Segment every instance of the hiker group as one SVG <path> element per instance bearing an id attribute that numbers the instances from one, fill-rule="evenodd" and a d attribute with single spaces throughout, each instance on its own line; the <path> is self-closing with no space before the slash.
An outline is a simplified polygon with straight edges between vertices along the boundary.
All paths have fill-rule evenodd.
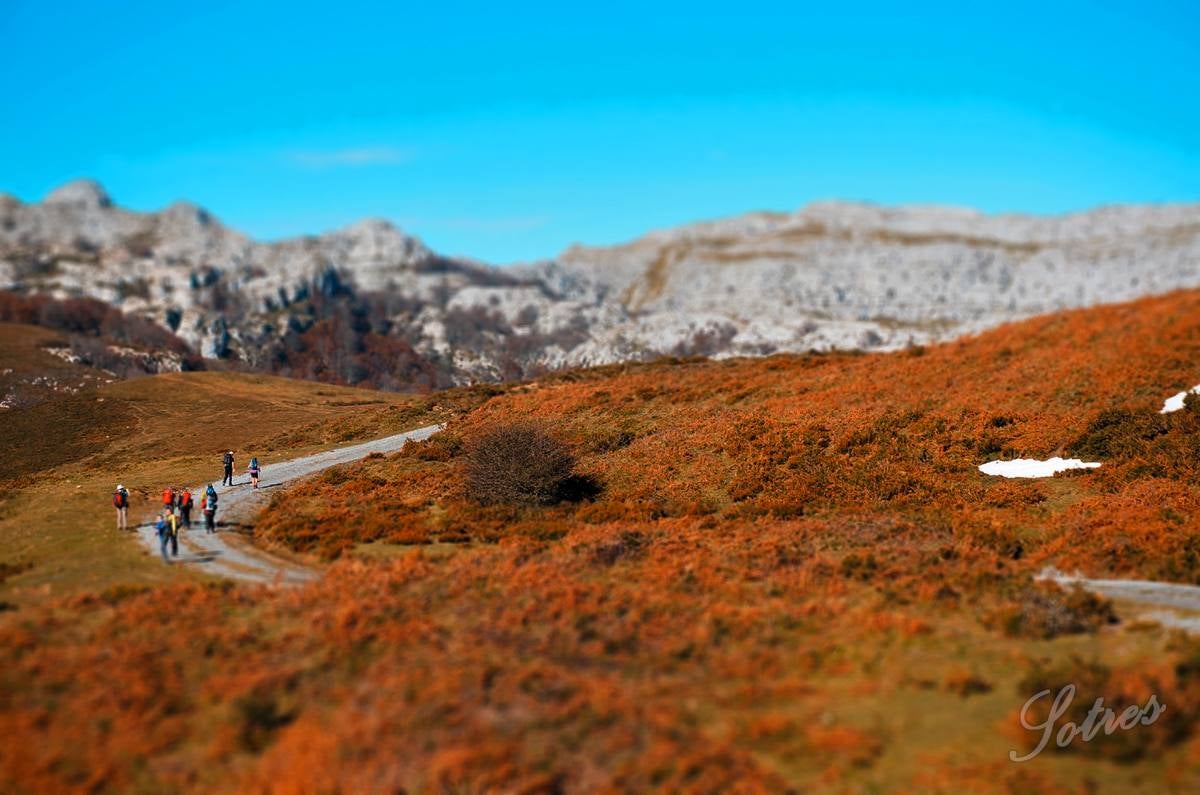
<path id="1" fill-rule="evenodd" d="M 180 489 L 168 487 L 162 491 L 162 510 L 155 525 L 156 533 L 160 543 L 160 550 L 164 561 L 168 561 L 168 548 L 172 557 L 178 557 L 178 542 L 180 529 L 190 529 L 192 510 L 195 504 L 193 496 L 187 488 Z M 207 533 L 215 533 L 215 516 L 218 499 L 215 488 L 209 483 L 201 499 L 200 504 Z"/>
<path id="2" fill-rule="evenodd" d="M 193 508 L 195 504 L 193 495 L 188 488 L 168 487 L 161 492 L 162 508 L 154 525 L 160 544 L 160 551 L 165 562 L 169 562 L 168 551 L 171 557 L 177 557 L 180 529 L 190 529 Z M 216 533 L 215 517 L 218 501 L 217 492 L 213 484 L 209 483 L 200 499 L 200 509 L 204 518 L 206 533 Z M 119 530 L 127 530 L 127 517 L 130 500 L 129 491 L 120 483 L 112 495 L 112 502 L 117 514 L 117 526 Z M 224 477 L 221 484 L 233 485 L 234 456 L 232 450 L 223 454 Z M 247 469 L 252 487 L 258 489 L 261 470 L 257 457 L 253 457 Z"/>

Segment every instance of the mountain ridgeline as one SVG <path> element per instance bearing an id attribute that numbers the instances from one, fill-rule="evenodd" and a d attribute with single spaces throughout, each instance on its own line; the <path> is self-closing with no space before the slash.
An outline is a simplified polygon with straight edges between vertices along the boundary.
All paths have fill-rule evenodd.
<path id="1" fill-rule="evenodd" d="M 268 243 L 253 241 L 194 205 L 179 202 L 157 213 L 122 210 L 92 181 L 65 184 L 36 204 L 0 194 L 0 289 L 24 295 L 24 323 L 64 312 L 44 299 L 99 301 L 178 337 L 192 353 L 233 367 L 325 381 L 400 390 L 436 388 L 473 381 L 527 377 L 550 369 L 672 356 L 726 356 L 837 349 L 890 349 L 941 340 L 1027 316 L 1200 285 L 1200 205 L 1121 206 L 1064 216 L 983 215 L 965 210 L 935 207 L 886 208 L 850 203 L 813 204 L 793 214 L 759 213 L 656 232 L 627 244 L 604 248 L 572 247 L 553 260 L 503 268 L 440 255 L 386 221 L 368 220 L 322 235 Z M 152 334 L 145 345 L 161 347 Z"/>

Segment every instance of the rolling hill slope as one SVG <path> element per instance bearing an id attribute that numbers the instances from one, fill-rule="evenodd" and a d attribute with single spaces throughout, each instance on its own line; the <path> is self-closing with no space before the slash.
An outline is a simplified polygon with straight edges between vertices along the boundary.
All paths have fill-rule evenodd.
<path id="1" fill-rule="evenodd" d="M 166 374 L 123 381 L 95 378 L 95 370 L 64 362 L 41 346 L 58 338 L 40 328 L 0 324 L 0 372 L 12 370 L 5 378 L 38 371 L 49 393 L 35 405 L 0 412 L 0 565 L 0 602 L 19 605 L 39 602 L 56 595 L 179 578 L 146 554 L 130 535 L 115 531 L 109 496 L 119 482 L 131 491 L 130 522 L 148 518 L 163 487 L 219 479 L 220 452 L 233 448 L 241 466 L 254 454 L 268 461 L 416 427 L 423 419 L 443 417 L 455 399 L 443 396 L 441 403 L 380 392 L 345 388 L 260 375 L 210 372 Z"/>
<path id="2" fill-rule="evenodd" d="M 224 791 L 783 791 L 1058 792 L 1194 791 L 1200 747 L 1200 641 L 1137 618 L 1136 608 L 1033 581 L 1043 564 L 1199 582 L 1197 478 L 1200 410 L 1158 414 L 1164 399 L 1199 380 L 1200 292 L 1187 291 L 1126 304 L 1036 318 L 953 343 L 878 355 L 837 354 L 610 366 L 479 392 L 455 405 L 448 429 L 419 445 L 336 469 L 278 495 L 256 529 L 256 539 L 332 560 L 319 581 L 288 591 L 180 582 L 140 592 L 118 589 L 30 605 L 0 617 L 0 732 L 38 742 L 0 748 L 0 780 L 17 789 Z M 464 451 L 488 429 L 532 419 L 568 442 L 598 494 L 550 506 L 479 505 L 465 489 Z M 1068 717 L 1079 722 L 1097 696 L 1119 709 L 1154 696 L 1169 707 L 1162 720 L 1015 764 L 1007 756 L 1038 741 L 1018 723 L 1022 705 L 1034 694 L 1071 683 L 1079 690 Z M 976 466 L 993 458 L 1083 455 L 1103 466 L 1043 480 L 988 478 Z"/>

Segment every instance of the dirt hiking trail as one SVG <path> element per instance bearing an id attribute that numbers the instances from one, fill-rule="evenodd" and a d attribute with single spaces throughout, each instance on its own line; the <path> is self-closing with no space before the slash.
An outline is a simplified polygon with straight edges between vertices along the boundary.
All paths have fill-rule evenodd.
<path id="1" fill-rule="evenodd" d="M 202 512 L 194 507 L 191 529 L 180 532 L 180 555 L 171 563 L 192 567 L 211 575 L 248 582 L 295 585 L 314 579 L 318 572 L 261 550 L 239 538 L 238 530 L 246 528 L 254 513 L 268 502 L 275 489 L 285 484 L 335 466 L 359 460 L 372 453 L 390 453 L 398 450 L 409 441 L 421 441 L 439 431 L 442 425 L 431 425 L 403 433 L 282 462 L 263 461 L 259 489 L 253 490 L 245 472 L 235 473 L 234 486 L 218 486 L 219 466 L 214 466 L 214 485 L 218 495 L 217 532 L 210 534 L 205 532 Z M 136 527 L 140 541 L 157 557 L 160 548 L 153 522 Z M 206 483 L 190 488 L 198 504 L 206 488 Z"/>
<path id="2" fill-rule="evenodd" d="M 1052 581 L 1067 588 L 1076 585 L 1113 601 L 1131 603 L 1153 609 L 1142 613 L 1138 617 L 1155 621 L 1165 626 L 1181 629 L 1193 634 L 1200 634 L 1200 586 L 1144 580 L 1106 579 L 1093 579 L 1077 575 L 1068 575 L 1052 567 L 1046 567 L 1037 579 Z"/>

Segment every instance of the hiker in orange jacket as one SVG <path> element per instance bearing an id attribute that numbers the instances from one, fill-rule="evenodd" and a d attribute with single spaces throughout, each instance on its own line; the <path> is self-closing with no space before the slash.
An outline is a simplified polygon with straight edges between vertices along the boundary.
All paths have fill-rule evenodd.
<path id="1" fill-rule="evenodd" d="M 175 491 L 170 487 L 166 487 L 162 493 L 162 502 L 164 513 L 173 513 L 175 505 Z"/>

